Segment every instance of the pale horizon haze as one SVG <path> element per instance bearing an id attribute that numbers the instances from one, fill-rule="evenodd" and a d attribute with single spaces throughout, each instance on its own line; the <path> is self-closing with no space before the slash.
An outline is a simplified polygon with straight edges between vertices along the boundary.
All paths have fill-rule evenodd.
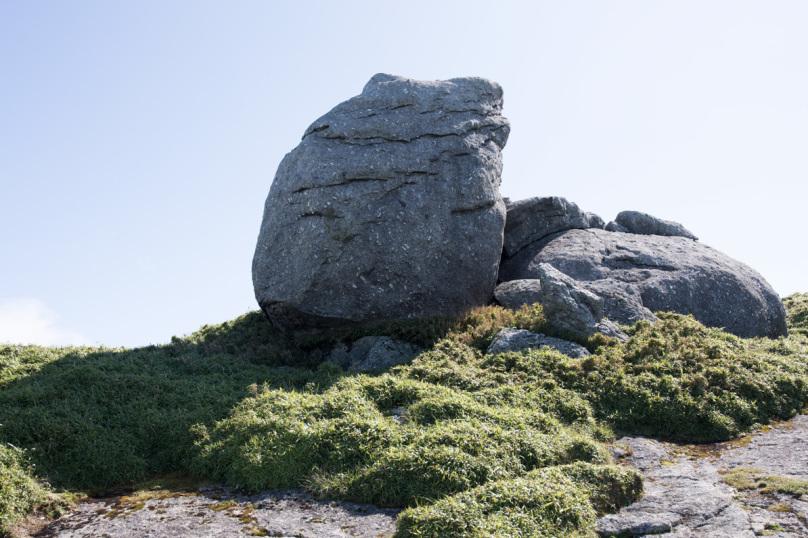
<path id="1" fill-rule="evenodd" d="M 306 2 L 177 0 L 37 2 L 10 0 L 0 3 L 0 342 L 70 345 L 137 346 L 160 343 L 256 309 L 251 280 L 251 262 L 266 196 L 280 160 L 297 145 L 307 126 L 342 101 L 359 94 L 370 77 L 380 72 L 427 80 L 479 75 L 502 84 L 511 133 L 505 150 L 501 192 L 505 197 L 562 196 L 609 222 L 621 210 L 636 210 L 681 223 L 707 244 L 755 268 L 781 296 L 808 291 L 808 252 L 804 235 L 808 191 L 808 2 L 779 0 L 584 1 Z"/>

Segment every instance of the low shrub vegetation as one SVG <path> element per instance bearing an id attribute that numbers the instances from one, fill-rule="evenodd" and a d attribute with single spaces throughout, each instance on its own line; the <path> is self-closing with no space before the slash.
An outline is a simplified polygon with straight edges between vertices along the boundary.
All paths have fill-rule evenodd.
<path id="1" fill-rule="evenodd" d="M 60 497 L 52 492 L 48 484 L 41 483 L 34 475 L 34 469 L 23 450 L 8 444 L 0 444 L 0 535 L 7 535 L 32 512 L 37 511 L 48 516 L 60 516 L 69 504 L 69 497 L 64 495 Z"/>
<path id="2" fill-rule="evenodd" d="M 405 510 L 399 517 L 398 526 L 399 536 L 468 536 L 472 537 L 551 536 L 577 537 L 591 536 L 597 514 L 609 510 L 613 510 L 636 499 L 643 490 L 640 476 L 628 469 L 611 466 L 580 463 L 536 469 L 519 478 L 492 481 L 467 491 L 443 498 L 434 503 Z"/>
<path id="3" fill-rule="evenodd" d="M 786 308 L 788 329 L 790 334 L 795 335 L 800 335 L 808 337 L 808 293 L 796 293 L 782 299 Z"/>
<path id="4" fill-rule="evenodd" d="M 723 441 L 772 420 L 791 417 L 808 403 L 808 338 L 798 332 L 806 297 L 794 295 L 788 310 L 792 336 L 776 340 L 744 340 L 676 314 L 661 314 L 657 324 L 640 323 L 625 329 L 631 338 L 624 344 L 600 336 L 580 342 L 594 354 L 576 360 L 549 349 L 486 356 L 484 351 L 498 330 L 511 326 L 569 338 L 548 326 L 538 306 L 512 311 L 488 306 L 456 319 L 428 319 L 381 326 L 369 331 L 335 332 L 295 340 L 278 333 L 256 311 L 159 346 L 124 349 L 0 345 L 0 520 L 4 534 L 29 512 L 59 506 L 66 493 L 128 485 L 180 472 L 251 489 L 305 486 L 321 496 L 405 507 L 397 523 L 399 536 L 592 536 L 596 516 L 630 503 L 642 493 L 640 475 L 613 464 L 604 445 L 618 434 L 633 433 L 684 441 Z M 420 345 L 425 351 L 410 363 L 384 371 L 349 375 L 321 358 L 337 342 L 349 344 L 367 334 L 385 334 Z"/>

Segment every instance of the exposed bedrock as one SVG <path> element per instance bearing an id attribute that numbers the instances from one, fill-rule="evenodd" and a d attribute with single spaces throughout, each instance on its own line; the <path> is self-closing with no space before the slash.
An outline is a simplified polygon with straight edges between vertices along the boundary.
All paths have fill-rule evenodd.
<path id="1" fill-rule="evenodd" d="M 498 84 L 481 78 L 462 78 L 443 81 L 418 81 L 379 73 L 369 81 L 360 95 L 340 104 L 308 127 L 300 144 L 283 159 L 269 191 L 253 263 L 253 285 L 259 305 L 275 326 L 291 331 L 371 325 L 386 321 L 440 315 L 455 315 L 491 301 L 501 255 L 506 207 L 498 191 L 502 166 L 501 152 L 509 135 L 509 123 L 501 114 L 502 90 Z"/>

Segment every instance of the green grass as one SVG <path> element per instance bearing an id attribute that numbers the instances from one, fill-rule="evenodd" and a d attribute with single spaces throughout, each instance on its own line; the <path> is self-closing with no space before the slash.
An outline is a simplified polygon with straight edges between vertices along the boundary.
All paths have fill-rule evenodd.
<path id="1" fill-rule="evenodd" d="M 12 445 L 0 444 L 0 534 L 9 534 L 15 526 L 27 517 L 34 510 L 49 516 L 60 516 L 69 503 L 69 497 L 55 495 L 51 490 L 48 484 L 43 483 L 35 477 L 33 465 L 29 462 L 24 451 Z"/>
<path id="2" fill-rule="evenodd" d="M 782 493 L 799 496 L 800 495 L 808 495 L 808 481 L 776 475 L 766 474 L 761 469 L 754 467 L 738 467 L 722 474 L 722 480 L 726 483 L 735 488 L 741 490 L 750 490 L 757 489 L 764 493 Z"/>
<path id="3" fill-rule="evenodd" d="M 790 334 L 799 334 L 804 336 L 808 336 L 808 293 L 796 293 L 782 299 L 786 309 L 788 330 Z"/>
<path id="4" fill-rule="evenodd" d="M 725 440 L 771 420 L 791 417 L 808 403 L 808 339 L 792 328 L 792 337 L 776 340 L 745 340 L 702 326 L 692 318 L 664 313 L 656 325 L 641 323 L 626 329 L 631 338 L 624 344 L 599 336 L 583 342 L 594 354 L 586 359 L 571 359 L 552 350 L 486 356 L 482 353 L 498 330 L 509 325 L 564 337 L 547 325 L 538 306 L 514 312 L 491 306 L 456 319 L 432 319 L 386 325 L 367 332 L 335 332 L 294 340 L 277 332 L 255 312 L 160 346 L 120 349 L 0 345 L 0 474 L 3 478 L 0 517 L 5 534 L 29 512 L 56 507 L 63 493 L 128 485 L 175 475 L 222 481 L 248 488 L 306 486 L 319 495 L 407 508 L 399 520 L 399 536 L 592 536 L 594 516 L 629 503 L 642 492 L 637 473 L 613 465 L 602 443 L 614 439 L 614 431 L 694 441 Z M 426 350 L 411 363 L 383 372 L 349 375 L 320 359 L 337 342 L 349 343 L 368 334 L 386 334 L 421 345 Z M 789 311 L 790 315 L 804 303 L 793 301 Z"/>
<path id="5" fill-rule="evenodd" d="M 808 402 L 808 348 L 801 338 L 744 340 L 717 329 L 706 328 L 689 316 L 660 313 L 660 321 L 653 325 L 643 321 L 626 330 L 631 338 L 623 345 L 601 345 L 595 355 L 582 359 L 573 359 L 553 351 L 539 351 L 483 356 L 466 346 L 449 340 L 440 343 L 432 350 L 419 356 L 411 365 L 399 369 L 399 375 L 477 393 L 486 388 L 486 397 L 494 398 L 514 387 L 530 387 L 547 395 L 546 401 L 536 404 L 560 414 L 575 412 L 564 405 L 576 406 L 576 400 L 566 395 L 572 394 L 590 406 L 596 417 L 610 423 L 618 432 L 657 436 L 675 440 L 701 442 L 728 440 L 758 425 L 797 414 Z"/>
<path id="6" fill-rule="evenodd" d="M 610 465 L 595 465 L 583 463 L 535 469 L 520 478 L 492 481 L 467 491 L 443 498 L 434 503 L 407 509 L 400 516 L 398 522 L 398 535 L 426 537 L 461 536 L 477 537 L 594 536 L 592 530 L 598 512 L 612 511 L 636 499 L 642 491 L 642 479 L 631 470 Z"/>

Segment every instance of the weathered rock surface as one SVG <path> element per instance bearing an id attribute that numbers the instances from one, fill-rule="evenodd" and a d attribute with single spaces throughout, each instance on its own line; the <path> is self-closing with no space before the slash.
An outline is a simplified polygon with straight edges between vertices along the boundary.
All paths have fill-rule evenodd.
<path id="1" fill-rule="evenodd" d="M 808 481 L 808 413 L 797 416 L 790 420 L 771 427 L 764 428 L 763 432 L 749 437 L 748 442 L 723 445 L 724 450 L 717 453 L 720 457 L 721 464 L 729 468 L 740 467 L 756 467 L 768 474 L 784 476 L 789 478 Z M 808 501 L 808 496 L 803 500 Z M 808 534 L 808 526 L 805 533 Z"/>
<path id="2" fill-rule="evenodd" d="M 674 536 L 697 536 L 750 537 L 755 536 L 744 510 L 732 500 L 732 489 L 722 483 L 715 469 L 704 471 L 687 461 L 677 461 L 672 451 L 664 445 L 649 439 L 630 436 L 619 440 L 617 444 L 626 446 L 630 455 L 625 460 L 628 464 L 637 467 L 644 476 L 645 494 L 639 501 L 620 510 L 618 514 L 608 515 L 598 521 L 598 531 L 601 536 L 615 536 L 624 533 L 634 537 L 652 533 L 650 529 L 656 528 L 658 532 L 675 532 Z"/>
<path id="3" fill-rule="evenodd" d="M 559 328 L 582 334 L 592 335 L 592 327 L 602 319 L 604 310 L 603 301 L 600 297 L 579 286 L 574 280 L 548 263 L 541 263 L 538 268 L 543 294 L 542 304 L 546 318 Z"/>
<path id="4" fill-rule="evenodd" d="M 624 211 L 619 213 L 615 219 L 607 224 L 605 229 L 609 231 L 613 231 L 646 235 L 676 236 L 685 237 L 694 240 L 699 239 L 682 225 L 672 221 L 663 220 L 645 213 L 634 211 Z"/>
<path id="5" fill-rule="evenodd" d="M 808 479 L 808 415 L 800 415 L 788 421 L 732 442 L 700 445 L 675 445 L 635 436 L 624 437 L 615 443 L 613 453 L 617 459 L 638 469 L 644 476 L 645 493 L 643 498 L 613 514 L 600 518 L 597 523 L 600 536 L 643 536 L 656 532 L 671 538 L 720 537 L 732 538 L 771 535 L 794 538 L 808 535 L 808 496 L 754 490 L 738 491 L 721 481 L 721 473 L 739 467 L 749 466 L 759 468 L 765 473 L 804 480 Z"/>
<path id="6" fill-rule="evenodd" d="M 541 303 L 542 298 L 541 283 L 539 279 L 523 279 L 500 283 L 494 290 L 494 300 L 504 307 L 515 310 L 524 305 L 531 305 L 535 303 Z"/>
<path id="7" fill-rule="evenodd" d="M 604 221 L 597 215 L 581 211 L 577 204 L 568 201 L 562 197 L 536 197 L 508 203 L 503 250 L 505 256 L 512 256 L 529 244 L 554 233 L 570 229 L 604 228 Z"/>
<path id="8" fill-rule="evenodd" d="M 388 368 L 411 360 L 423 350 L 410 343 L 394 340 L 386 336 L 367 336 L 355 341 L 349 350 L 343 343 L 338 345 L 326 356 L 327 360 L 349 371 L 366 371 L 381 368 Z"/>
<path id="9" fill-rule="evenodd" d="M 549 323 L 558 328 L 588 337 L 599 332 L 626 342 L 628 338 L 612 321 L 604 319 L 604 301 L 597 295 L 587 290 L 577 282 L 548 263 L 541 263 L 538 268 L 543 292 L 542 305 L 544 314 Z"/>
<path id="10" fill-rule="evenodd" d="M 114 497 L 81 503 L 76 510 L 54 522 L 36 535 L 65 538 L 94 537 L 127 538 L 135 536 L 145 536 L 157 538 L 181 537 L 244 536 L 324 537 L 369 536 L 391 536 L 395 530 L 395 519 L 400 510 L 338 501 L 315 500 L 311 494 L 303 490 L 268 490 L 252 495 L 241 495 L 223 485 L 194 491 L 158 492 L 145 498 Z"/>
<path id="11" fill-rule="evenodd" d="M 643 320 L 651 322 L 655 322 L 659 319 L 647 308 L 643 305 L 641 292 L 638 286 L 630 282 L 623 282 L 611 279 L 605 279 L 596 281 L 578 282 L 581 286 L 599 296 L 604 302 L 604 315 L 625 325 L 632 325 L 637 321 Z"/>
<path id="12" fill-rule="evenodd" d="M 380 74 L 370 80 L 361 94 L 333 108 L 308 128 L 300 145 L 289 153 L 280 164 L 267 199 L 253 263 L 253 283 L 258 304 L 276 326 L 291 331 L 370 325 L 385 321 L 440 315 L 454 315 L 490 301 L 496 283 L 505 223 L 505 206 L 499 193 L 502 162 L 501 153 L 509 134 L 509 122 L 501 115 L 502 91 L 498 84 L 478 77 L 427 82 Z"/>
<path id="13" fill-rule="evenodd" d="M 513 256 L 504 260 L 500 269 L 500 278 L 504 281 L 540 278 L 540 264 L 550 264 L 566 275 L 576 280 L 580 286 L 602 297 L 624 297 L 629 302 L 640 302 L 647 311 L 641 310 L 639 316 L 627 316 L 626 310 L 632 311 L 636 305 L 626 309 L 614 306 L 620 303 L 612 298 L 604 301 L 604 316 L 623 325 L 647 317 L 649 312 L 672 311 L 692 315 L 705 325 L 723 328 L 741 337 L 778 337 L 786 334 L 785 310 L 779 297 L 762 276 L 748 266 L 712 248 L 687 238 L 631 234 L 595 229 L 565 231 L 532 243 Z M 542 283 L 545 298 L 548 291 Z"/>
<path id="14" fill-rule="evenodd" d="M 586 348 L 578 344 L 565 340 L 535 333 L 527 330 L 512 328 L 505 328 L 497 333 L 487 349 L 485 354 L 496 354 L 508 352 L 517 352 L 529 349 L 540 349 L 546 347 L 551 347 L 566 355 L 575 358 L 581 358 L 591 355 Z"/>

